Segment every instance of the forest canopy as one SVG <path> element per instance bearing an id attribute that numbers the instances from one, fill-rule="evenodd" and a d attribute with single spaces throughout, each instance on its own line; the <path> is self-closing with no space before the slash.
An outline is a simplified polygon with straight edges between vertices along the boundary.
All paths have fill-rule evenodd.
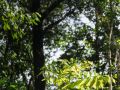
<path id="1" fill-rule="evenodd" d="M 120 0 L 0 0 L 0 90 L 120 90 Z"/>

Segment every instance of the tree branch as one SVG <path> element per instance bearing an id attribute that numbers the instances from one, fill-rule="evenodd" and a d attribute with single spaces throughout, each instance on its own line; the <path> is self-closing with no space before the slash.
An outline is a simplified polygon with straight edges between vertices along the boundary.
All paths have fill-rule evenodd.
<path id="1" fill-rule="evenodd" d="M 39 21 L 42 21 L 55 9 L 60 3 L 64 1 L 65 0 L 55 0 L 46 10 L 46 11 L 41 14 L 42 16 L 41 20 Z"/>
<path id="2" fill-rule="evenodd" d="M 68 16 L 72 14 L 73 12 L 74 14 L 75 9 L 74 9 L 72 10 L 71 10 L 67 13 L 60 19 L 50 24 L 44 29 L 44 33 L 45 33 L 56 25 L 58 24 Z"/>

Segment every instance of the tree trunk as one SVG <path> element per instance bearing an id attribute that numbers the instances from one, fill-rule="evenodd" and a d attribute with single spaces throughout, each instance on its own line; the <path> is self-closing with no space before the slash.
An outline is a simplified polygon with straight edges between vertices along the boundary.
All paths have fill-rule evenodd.
<path id="1" fill-rule="evenodd" d="M 34 82 L 34 90 L 45 90 L 45 81 L 43 81 L 44 78 L 43 74 L 43 70 L 40 69 L 44 66 L 45 62 L 44 56 L 43 45 L 43 41 L 44 37 L 42 28 L 42 24 L 37 24 L 39 25 L 34 25 L 33 28 L 32 32 L 33 34 L 33 60 L 34 74 L 34 80 L 33 78 Z M 31 10 L 33 13 L 38 11 L 38 10 L 40 7 L 40 0 L 32 0 Z"/>
<path id="2" fill-rule="evenodd" d="M 43 34 L 43 30 L 40 28 L 39 30 L 39 26 L 35 26 L 33 29 L 33 59 L 34 73 L 34 81 L 35 79 L 34 84 L 34 90 L 45 90 L 45 81 L 43 81 L 44 78 L 43 73 L 41 69 L 44 65 L 45 63 L 44 55 L 43 48 L 43 39 L 44 35 Z"/>
<path id="3" fill-rule="evenodd" d="M 112 63 L 112 52 L 111 47 L 112 49 L 111 45 L 113 32 L 113 14 L 112 16 L 113 11 L 112 6 L 113 8 L 112 4 L 112 0 L 109 1 L 111 15 L 110 15 L 109 19 L 110 17 L 109 28 L 109 34 L 108 47 L 109 47 L 108 52 L 109 66 L 109 73 L 111 80 L 109 88 L 109 90 L 113 90 L 113 89 L 112 86 L 113 88 L 112 81 L 112 67 L 111 69 Z"/>

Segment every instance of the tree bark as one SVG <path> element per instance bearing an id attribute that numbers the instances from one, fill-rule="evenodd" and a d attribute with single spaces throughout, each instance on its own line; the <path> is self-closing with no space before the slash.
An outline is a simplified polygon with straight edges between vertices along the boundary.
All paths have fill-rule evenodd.
<path id="1" fill-rule="evenodd" d="M 43 41 L 44 37 L 42 28 L 42 24 L 37 24 L 39 25 L 34 25 L 32 30 L 33 42 L 32 40 L 33 44 L 33 60 L 34 74 L 34 80 L 33 78 L 34 82 L 34 90 L 45 90 L 45 81 L 43 81 L 44 78 L 43 73 L 41 69 L 44 65 L 45 63 L 44 55 L 43 46 Z M 32 3 L 31 10 L 33 13 L 38 11 L 38 10 L 40 7 L 40 0 L 32 0 Z"/>
<path id="2" fill-rule="evenodd" d="M 108 46 L 109 50 L 108 48 L 108 52 L 109 66 L 109 73 L 111 80 L 109 87 L 109 90 L 113 90 L 112 79 L 112 68 L 111 70 L 112 62 L 112 54 L 111 45 L 113 32 L 113 17 L 112 12 L 113 14 L 112 4 L 112 0 L 110 0 L 109 4 L 110 6 L 110 12 L 111 12 L 109 26 L 109 35 Z"/>
<path id="3" fill-rule="evenodd" d="M 44 65 L 45 63 L 44 55 L 43 48 L 43 37 L 44 37 L 42 28 L 39 29 L 38 25 L 37 27 L 36 25 L 33 29 L 33 59 L 34 73 L 34 81 L 35 79 L 34 84 L 34 90 L 45 90 L 45 81 L 43 81 L 44 78 L 43 73 L 41 69 Z"/>

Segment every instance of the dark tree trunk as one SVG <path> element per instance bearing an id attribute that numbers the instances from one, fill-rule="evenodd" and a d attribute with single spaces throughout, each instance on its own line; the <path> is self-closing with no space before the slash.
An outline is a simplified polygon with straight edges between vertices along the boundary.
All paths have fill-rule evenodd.
<path id="1" fill-rule="evenodd" d="M 43 40 L 44 34 L 43 36 L 43 31 L 40 27 L 39 29 L 39 26 L 35 26 L 33 29 L 33 59 L 34 73 L 34 81 L 35 79 L 34 84 L 34 89 L 37 90 L 45 90 L 45 81 L 43 81 L 44 78 L 43 73 L 39 73 L 43 71 L 40 69 L 44 66 L 45 62 L 43 48 Z"/>
<path id="2" fill-rule="evenodd" d="M 56 0 L 42 13 L 41 14 L 40 22 L 38 22 L 38 25 L 34 25 L 33 28 L 32 32 L 33 30 L 33 58 L 34 74 L 34 90 L 45 90 L 45 81 L 43 81 L 44 77 L 43 74 L 43 70 L 40 69 L 45 65 L 45 61 L 43 48 L 43 44 L 44 36 L 46 32 L 44 32 L 49 30 L 60 22 L 73 12 L 73 11 L 66 13 L 64 17 L 63 17 L 57 21 L 49 25 L 48 26 L 47 28 L 43 30 L 42 26 L 43 28 L 42 22 L 43 22 L 45 18 L 47 18 L 52 11 L 58 6 L 59 6 L 60 3 L 64 1 L 65 0 Z M 41 1 L 39 0 L 32 0 L 31 5 L 32 3 L 31 8 L 31 12 L 33 12 L 33 13 L 38 11 L 40 8 L 40 4 L 43 4 L 39 2 Z"/>
<path id="3" fill-rule="evenodd" d="M 37 24 L 39 25 L 34 25 L 33 28 L 32 32 L 33 34 L 33 60 L 34 74 L 34 90 L 45 90 L 45 81 L 43 81 L 44 78 L 43 73 L 41 69 L 44 65 L 45 63 L 44 55 L 43 46 L 43 41 L 44 37 L 42 28 L 42 24 Z M 40 0 L 32 0 L 32 2 L 31 11 L 34 12 L 38 11 L 38 10 L 40 7 Z"/>

